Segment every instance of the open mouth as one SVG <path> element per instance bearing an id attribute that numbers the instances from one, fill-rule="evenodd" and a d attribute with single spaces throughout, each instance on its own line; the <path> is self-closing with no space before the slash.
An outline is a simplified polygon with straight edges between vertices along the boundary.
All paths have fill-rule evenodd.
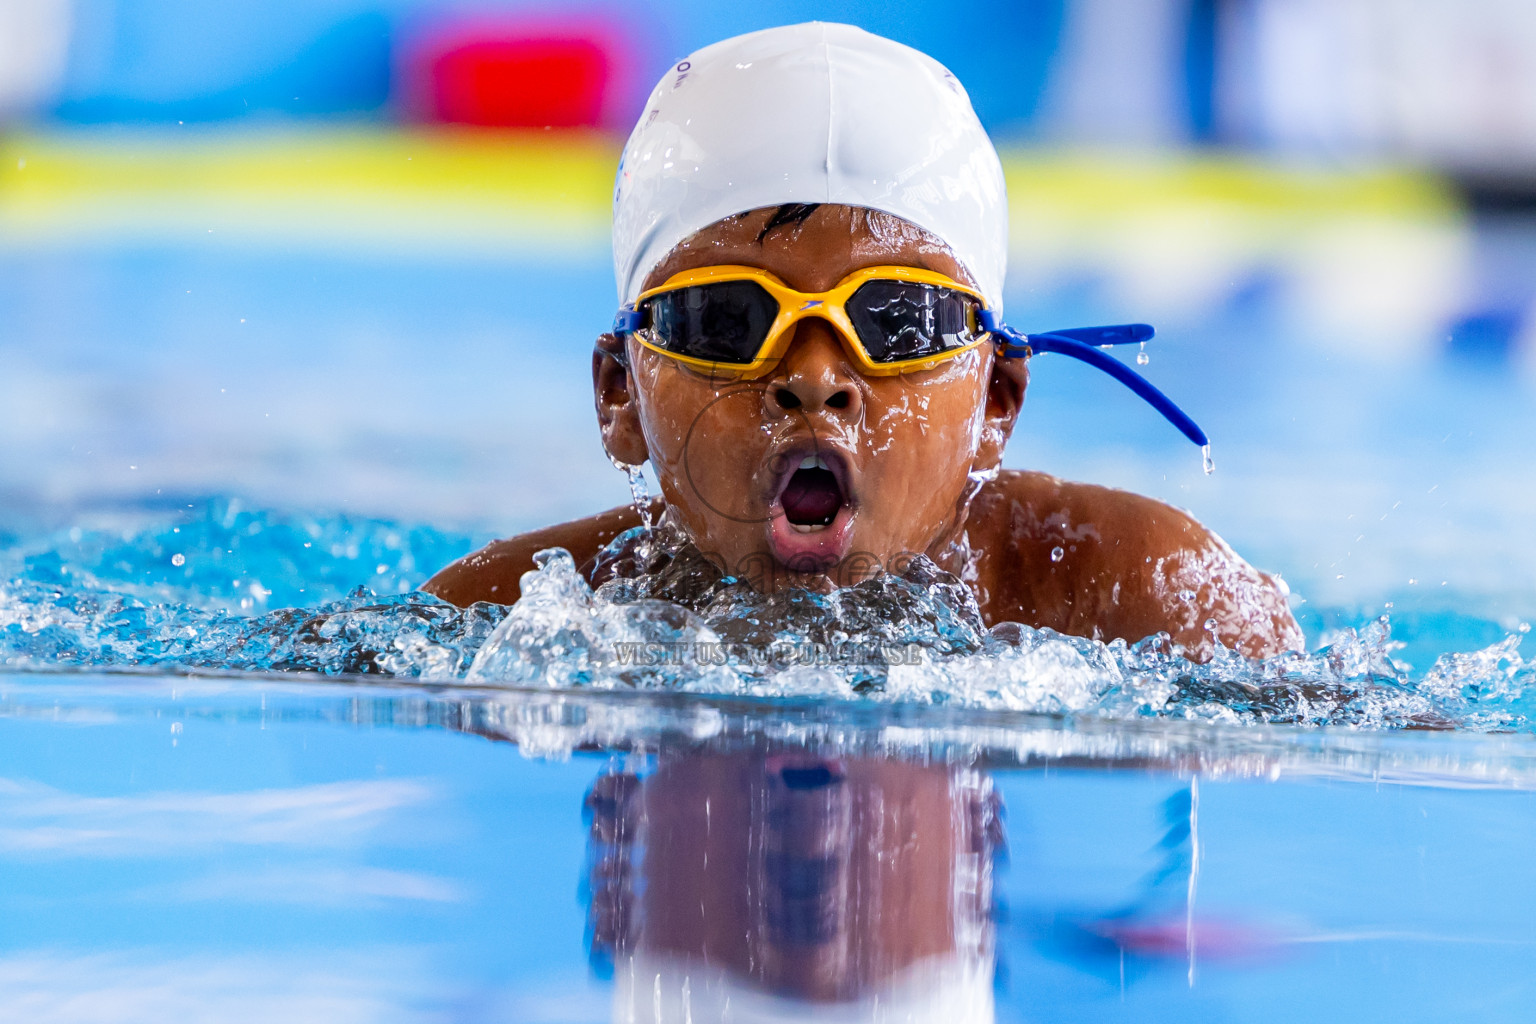
<path id="1" fill-rule="evenodd" d="M 819 454 L 804 457 L 785 485 L 779 500 L 789 524 L 798 533 L 810 533 L 825 529 L 833 523 L 838 513 L 847 503 L 842 487 L 837 476 Z"/>
<path id="2" fill-rule="evenodd" d="M 796 573 L 824 573 L 846 558 L 852 543 L 856 499 L 854 487 L 850 485 L 851 469 L 840 452 L 824 447 L 817 450 L 790 450 L 770 461 L 779 472 L 769 506 L 768 541 L 776 561 Z"/>

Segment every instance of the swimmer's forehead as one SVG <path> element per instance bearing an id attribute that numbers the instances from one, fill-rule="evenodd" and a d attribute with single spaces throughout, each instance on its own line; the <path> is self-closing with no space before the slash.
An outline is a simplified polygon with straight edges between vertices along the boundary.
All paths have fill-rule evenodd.
<path id="1" fill-rule="evenodd" d="M 826 291 L 857 270 L 877 266 L 903 266 L 939 272 L 975 288 L 976 282 L 945 242 L 929 231 L 882 211 L 824 203 L 802 219 L 768 228 L 779 208 L 767 207 L 723 218 L 694 233 L 672 249 L 646 276 L 642 288 L 655 288 L 677 273 L 708 266 L 737 265 L 758 267 L 773 273 L 794 289 L 810 292 Z"/>

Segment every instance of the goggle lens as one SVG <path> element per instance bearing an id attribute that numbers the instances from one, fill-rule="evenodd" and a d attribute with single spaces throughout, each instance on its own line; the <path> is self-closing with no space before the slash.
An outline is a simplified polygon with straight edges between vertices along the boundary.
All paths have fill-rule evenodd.
<path id="1" fill-rule="evenodd" d="M 974 300 L 955 290 L 931 284 L 891 280 L 873 280 L 859 287 L 845 304 L 846 312 L 871 360 L 878 363 L 891 363 L 928 357 L 968 345 L 974 340 L 969 314 Z"/>
<path id="2" fill-rule="evenodd" d="M 754 281 L 730 281 L 690 286 L 659 294 L 644 302 L 655 343 L 670 352 L 706 361 L 730 364 L 747 364 L 752 362 L 765 341 L 779 309 L 777 300 Z"/>

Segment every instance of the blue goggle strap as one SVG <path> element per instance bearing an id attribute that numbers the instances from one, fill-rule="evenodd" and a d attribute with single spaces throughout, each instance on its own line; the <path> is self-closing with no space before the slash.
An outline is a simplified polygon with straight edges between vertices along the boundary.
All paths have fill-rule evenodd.
<path id="1" fill-rule="evenodd" d="M 619 337 L 634 333 L 641 329 L 644 325 L 645 314 L 632 306 L 627 305 L 620 308 L 617 313 L 612 326 L 611 333 Z"/>
<path id="2" fill-rule="evenodd" d="M 1036 353 L 1057 353 L 1079 360 L 1105 372 L 1126 386 L 1154 408 L 1189 440 L 1203 448 L 1210 443 L 1205 432 L 1169 398 L 1139 374 L 1123 363 L 1102 351 L 1101 346 L 1148 341 L 1154 336 L 1154 329 L 1148 324 L 1131 324 L 1061 330 L 1037 334 L 1023 335 L 999 321 L 990 310 L 981 310 L 978 320 L 982 328 L 996 337 L 1001 354 L 1006 357 L 1024 357 Z"/>

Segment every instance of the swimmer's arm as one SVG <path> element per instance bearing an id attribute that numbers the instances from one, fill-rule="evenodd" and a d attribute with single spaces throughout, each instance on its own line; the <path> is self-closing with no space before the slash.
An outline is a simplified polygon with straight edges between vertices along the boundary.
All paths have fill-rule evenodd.
<path id="1" fill-rule="evenodd" d="M 1176 541 L 1166 547 L 1156 546 L 1142 553 L 1143 570 L 1123 612 L 1130 627 L 1123 632 L 1128 636 L 1155 625 L 1169 633 L 1173 643 L 1183 647 L 1187 657 L 1204 663 L 1213 653 L 1211 622 L 1221 644 L 1250 658 L 1269 658 L 1287 651 L 1304 651 L 1304 637 L 1289 606 L 1288 589 L 1280 578 L 1255 569 L 1213 532 L 1181 510 L 1159 504 L 1160 533 L 1176 534 Z"/>
<path id="2" fill-rule="evenodd" d="M 592 516 L 496 541 L 440 570 L 422 586 L 421 590 L 462 608 L 479 601 L 510 605 L 520 597 L 520 580 L 523 574 L 535 569 L 532 555 L 546 548 L 561 547 L 570 552 L 579 568 L 587 566 L 601 549 L 619 534 L 640 524 L 639 516 L 632 506 L 623 506 Z"/>
<path id="3" fill-rule="evenodd" d="M 1014 620 L 1078 635 L 1133 642 L 1164 631 L 1194 659 L 1208 660 L 1212 649 L 1205 623 L 1213 619 L 1218 639 L 1249 657 L 1267 657 L 1303 647 L 1304 638 L 1288 605 L 1286 589 L 1279 579 L 1254 569 L 1215 534 L 1182 510 L 1140 495 L 1092 485 L 1068 483 L 1041 473 L 1005 472 L 979 496 L 970 517 L 972 535 L 986 537 L 978 567 L 987 596 L 982 609 L 988 622 Z"/>

